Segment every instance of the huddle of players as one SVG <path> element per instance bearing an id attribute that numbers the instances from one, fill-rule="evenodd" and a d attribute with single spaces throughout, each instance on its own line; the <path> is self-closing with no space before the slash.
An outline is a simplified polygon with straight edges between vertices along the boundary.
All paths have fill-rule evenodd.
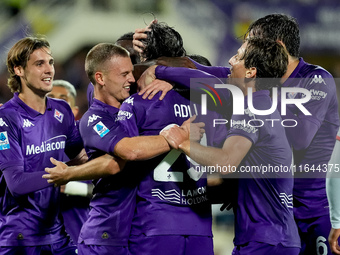
<path id="1" fill-rule="evenodd" d="M 69 245 L 57 213 L 58 190 L 50 182 L 59 184 L 78 179 L 96 179 L 89 217 L 82 228 L 78 242 L 79 254 L 213 254 L 210 204 L 207 197 L 207 178 L 192 168 L 186 154 L 202 165 L 229 164 L 237 166 L 258 164 L 291 165 L 291 145 L 293 149 L 295 165 L 328 163 L 335 142 L 334 138 L 339 126 L 335 85 L 331 75 L 322 68 L 308 64 L 299 57 L 299 33 L 296 21 L 285 15 L 274 14 L 255 21 L 249 28 L 249 37 L 230 61 L 231 69 L 224 67 L 207 67 L 193 61 L 196 68 L 151 66 L 138 82 L 141 88 L 150 82 L 161 83 L 158 79 L 169 81 L 177 85 L 160 101 L 157 96 L 147 101 L 137 94 L 129 96 L 130 86 L 135 82 L 132 63 L 126 50 L 111 44 L 99 44 L 92 48 L 86 58 L 85 68 L 94 88 L 94 99 L 88 111 L 81 119 L 79 130 L 90 162 L 79 166 L 67 167 L 60 162 L 51 160 L 57 167 L 47 169 L 47 182 L 42 178 L 44 166 L 53 166 L 48 162 L 50 155 L 61 162 L 64 149 L 71 159 L 81 150 L 82 144 L 69 109 L 61 102 L 46 98 L 54 72 L 48 42 L 40 41 L 18 62 L 8 65 L 11 75 L 22 83 L 13 98 L 0 109 L 2 139 L 0 165 L 2 170 L 1 181 L 2 218 L 9 222 L 0 224 L 1 232 L 0 245 L 3 253 L 18 250 L 27 252 L 32 249 L 36 254 L 45 249 L 60 254 L 74 254 L 75 247 Z M 324 177 L 308 178 L 291 178 L 285 173 L 279 173 L 274 178 L 252 174 L 246 178 L 239 178 L 234 191 L 237 195 L 234 211 L 236 216 L 234 254 L 326 254 L 330 250 L 326 241 L 330 227 L 324 183 Z M 226 127 L 212 128 L 207 118 L 213 118 L 218 113 L 212 112 L 205 118 L 195 111 L 187 95 L 191 78 L 208 78 L 213 83 L 229 76 L 244 93 L 250 87 L 255 108 L 268 109 L 272 105 L 267 86 L 262 85 L 261 78 L 305 78 L 294 81 L 285 80 L 281 86 L 301 87 L 316 92 L 324 92 L 325 97 L 314 97 L 304 105 L 313 115 L 305 116 L 296 108 L 288 109 L 287 118 L 295 120 L 300 124 L 292 130 L 266 126 L 256 129 L 233 126 L 227 132 Z M 158 23 L 150 25 L 143 54 L 144 60 L 152 60 L 158 57 L 182 57 L 186 54 L 179 33 L 168 27 Z M 189 142 L 190 133 L 195 129 L 187 118 L 197 113 L 196 121 L 206 122 L 206 147 L 195 141 Z M 29 63 L 38 58 L 32 65 L 39 71 L 42 64 L 49 69 L 35 79 L 30 80 Z M 197 124 L 196 141 L 202 137 L 201 124 Z M 27 229 L 30 215 L 37 215 L 31 228 Z M 248 120 L 255 119 L 249 112 L 241 118 Z M 277 110 L 270 116 L 276 119 L 281 118 Z M 32 128 L 43 137 L 32 137 Z M 161 131 L 170 124 L 181 126 Z M 40 105 L 31 101 L 32 94 L 38 99 Z M 11 49 L 18 47 L 27 39 L 23 39 Z M 230 94 L 225 93 L 224 100 L 230 101 Z M 167 39 L 157 41 L 157 35 Z M 55 215 L 48 214 L 52 207 Z M 234 120 L 240 120 L 238 116 L 233 115 Z M 292 204 L 294 195 L 294 217 Z M 304 96 L 298 93 L 295 98 Z M 299 236 L 302 242 L 301 252 Z"/>

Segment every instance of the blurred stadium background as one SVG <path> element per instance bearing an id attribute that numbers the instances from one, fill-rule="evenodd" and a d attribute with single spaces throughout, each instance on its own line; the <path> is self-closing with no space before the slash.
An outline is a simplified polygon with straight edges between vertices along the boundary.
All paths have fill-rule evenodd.
<path id="1" fill-rule="evenodd" d="M 188 54 L 199 54 L 208 58 L 213 65 L 228 65 L 228 60 L 236 51 L 240 44 L 239 37 L 243 35 L 249 24 L 256 19 L 270 13 L 285 13 L 296 17 L 300 23 L 301 41 L 301 56 L 308 62 L 321 65 L 332 73 L 335 78 L 340 77 L 340 47 L 339 43 L 340 35 L 340 2 L 336 0 L 258 0 L 247 1 L 225 0 L 53 0 L 0 0 L 0 103 L 6 102 L 12 95 L 6 84 L 7 80 L 6 57 L 8 51 L 15 42 L 26 35 L 37 34 L 45 34 L 50 43 L 55 61 L 56 72 L 55 79 L 66 79 L 75 85 L 78 93 L 77 103 L 80 108 L 80 116 L 87 110 L 86 89 L 89 82 L 84 71 L 84 61 L 86 54 L 91 47 L 100 42 L 115 42 L 117 38 L 127 32 L 131 32 L 138 28 L 144 27 L 155 17 L 173 27 L 181 33 Z M 214 206 L 214 234 L 216 255 L 230 254 L 232 248 L 233 228 L 233 215 L 229 212 L 219 213 L 219 206 Z"/>

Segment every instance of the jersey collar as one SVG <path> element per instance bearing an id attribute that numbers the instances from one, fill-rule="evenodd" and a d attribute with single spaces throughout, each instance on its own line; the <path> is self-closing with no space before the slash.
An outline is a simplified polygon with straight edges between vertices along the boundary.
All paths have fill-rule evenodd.
<path id="1" fill-rule="evenodd" d="M 18 104 L 32 117 L 36 117 L 42 114 L 33 109 L 23 102 L 19 97 L 19 93 L 17 92 L 15 93 L 14 94 L 14 98 L 13 96 L 14 101 Z M 46 101 L 46 109 L 45 113 L 47 110 L 51 110 L 52 107 L 50 101 L 51 101 L 47 96 Z"/>

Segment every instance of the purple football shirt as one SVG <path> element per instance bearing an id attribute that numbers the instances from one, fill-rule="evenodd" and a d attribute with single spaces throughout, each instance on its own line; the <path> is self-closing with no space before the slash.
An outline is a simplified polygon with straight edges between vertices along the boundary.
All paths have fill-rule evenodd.
<path id="1" fill-rule="evenodd" d="M 230 73 L 230 69 L 221 67 L 211 67 L 200 65 L 195 62 L 196 67 L 197 66 L 198 70 L 188 68 L 178 67 L 157 66 L 155 70 L 156 79 L 169 80 L 183 86 L 188 89 L 194 89 L 199 91 L 203 87 L 211 92 L 211 87 L 214 87 L 214 84 L 223 84 Z M 229 104 L 230 102 L 230 94 L 228 90 L 223 91 L 220 95 L 223 101 Z M 205 83 L 210 86 L 210 88 L 203 85 Z M 204 72 L 208 70 L 212 73 Z M 203 82 L 198 82 L 200 80 Z"/>
<path id="2" fill-rule="evenodd" d="M 288 127 L 286 129 L 288 140 L 292 146 L 299 149 L 294 151 L 294 163 L 296 168 L 294 188 L 294 214 L 296 218 L 303 219 L 316 217 L 328 214 L 328 205 L 325 187 L 325 178 L 327 171 L 327 164 L 330 158 L 335 141 L 334 138 L 337 132 L 339 125 L 339 119 L 337 109 L 336 87 L 332 75 L 320 66 L 312 65 L 300 58 L 300 62 L 288 79 L 281 87 L 296 87 L 308 89 L 311 93 L 311 100 L 303 105 L 311 114 L 311 116 L 305 116 L 295 107 L 288 105 L 288 117 L 282 116 L 282 119 L 297 119 L 299 124 L 294 128 Z M 228 67 L 209 67 L 200 65 L 195 62 L 196 68 L 220 78 L 226 78 L 230 71 Z M 156 67 L 156 77 L 171 80 L 177 79 L 172 72 L 172 67 Z M 190 86 L 188 80 L 194 76 L 187 71 L 181 71 L 181 79 L 188 82 L 182 85 Z M 300 93 L 291 93 L 287 98 L 300 98 L 304 95 Z M 313 123 L 313 128 L 308 128 L 308 123 Z M 278 96 L 278 105 L 280 105 L 281 96 Z M 297 114 L 300 120 L 293 116 Z M 296 133 L 297 129 L 302 131 Z"/>
<path id="3" fill-rule="evenodd" d="M 74 117 L 68 104 L 62 100 L 46 98 L 46 110 L 43 115 L 27 106 L 24 102 L 20 100 L 16 92 L 13 98 L 2 106 L 0 110 L 0 166 L 1 170 L 0 185 L 0 201 L 2 205 L 0 209 L 0 246 L 31 246 L 51 244 L 59 241 L 66 236 L 60 219 L 59 202 L 59 188 L 55 188 L 40 176 L 46 173 L 44 167 L 53 167 L 50 157 L 63 161 L 65 151 L 70 158 L 77 155 L 83 147 L 82 141 L 75 125 Z"/>
<path id="4" fill-rule="evenodd" d="M 207 181 L 204 173 L 195 171 L 194 167 L 191 167 L 187 157 L 176 150 L 171 150 L 170 152 L 159 156 L 149 160 L 140 162 L 138 170 L 144 173 L 144 177 L 139 185 L 137 193 L 138 200 L 135 215 L 133 219 L 131 234 L 136 235 L 144 234 L 148 236 L 161 235 L 189 235 L 212 236 L 211 226 L 212 222 L 210 204 L 207 197 L 206 190 Z M 190 101 L 182 96 L 178 92 L 171 90 L 162 101 L 158 100 L 159 94 L 150 100 L 145 100 L 140 96 L 135 94 L 124 101 L 119 111 L 117 119 L 128 131 L 130 136 L 137 136 L 158 135 L 161 130 L 168 125 L 174 123 L 180 125 L 197 111 L 190 107 Z M 214 129 L 214 128 L 206 126 L 206 130 L 208 145 L 220 146 L 225 139 L 226 135 L 225 125 Z M 213 118 L 214 114 L 210 114 L 207 118 Z M 199 116 L 196 121 L 201 121 Z"/>
<path id="5" fill-rule="evenodd" d="M 311 99 L 303 105 L 312 115 L 306 116 L 294 107 L 290 107 L 291 112 L 299 117 L 298 124 L 294 129 L 299 129 L 299 123 L 304 122 L 306 126 L 303 130 L 304 137 L 302 141 L 298 132 L 293 132 L 288 138 L 295 148 L 295 143 L 300 142 L 301 150 L 294 150 L 294 162 L 296 169 L 294 187 L 294 214 L 297 219 L 303 219 L 321 216 L 328 214 L 328 204 L 325 186 L 325 179 L 327 171 L 327 164 L 330 159 L 335 142 L 337 131 L 339 127 L 338 106 L 336 95 L 336 88 L 334 79 L 326 70 L 318 66 L 309 64 L 300 59 L 299 64 L 286 82 L 281 86 L 286 87 L 298 87 L 308 89 L 311 94 Z M 314 123 L 318 129 L 314 130 L 308 127 L 308 123 Z M 298 98 L 302 97 L 301 92 L 291 96 Z M 289 114 L 286 118 L 290 118 Z"/>
<path id="6" fill-rule="evenodd" d="M 127 246 L 128 238 L 130 234 L 130 228 L 133 215 L 135 209 L 137 185 L 126 166 L 123 172 L 116 175 L 102 178 L 94 181 L 95 187 L 93 191 L 94 195 L 90 203 L 91 209 L 87 220 L 82 227 L 79 237 L 78 242 L 88 245 L 100 245 Z M 89 110 L 84 114 L 80 121 L 80 132 L 84 142 L 84 145 L 90 160 L 105 154 L 113 154 L 114 146 L 123 138 L 128 136 L 124 129 L 115 121 L 118 112 L 117 108 L 106 104 L 94 98 Z"/>
<path id="7" fill-rule="evenodd" d="M 285 133 L 284 127 L 278 122 L 273 123 L 267 119 L 280 119 L 279 111 L 276 111 L 269 115 L 255 115 L 249 111 L 246 99 L 245 106 L 245 115 L 232 115 L 233 124 L 228 133 L 228 137 L 237 135 L 242 136 L 250 140 L 253 144 L 250 150 L 239 166 L 238 169 L 239 178 L 238 183 L 238 194 L 237 205 L 235 209 L 235 237 L 234 241 L 235 245 L 242 245 L 252 241 L 265 243 L 273 245 L 281 244 L 286 247 L 300 247 L 300 239 L 293 215 L 293 200 L 292 195 L 294 182 L 291 169 L 292 157 L 292 153 L 287 139 Z M 263 90 L 252 93 L 254 109 L 270 109 L 272 102 L 268 92 Z"/>
<path id="8" fill-rule="evenodd" d="M 88 107 L 90 107 L 93 101 L 94 93 L 94 87 L 92 83 L 89 83 L 87 89 L 87 93 Z"/>

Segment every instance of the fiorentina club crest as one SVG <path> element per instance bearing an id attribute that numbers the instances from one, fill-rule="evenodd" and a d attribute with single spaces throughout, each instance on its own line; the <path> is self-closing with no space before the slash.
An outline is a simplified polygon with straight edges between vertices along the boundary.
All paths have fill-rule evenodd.
<path id="1" fill-rule="evenodd" d="M 61 123 L 62 123 L 64 115 L 65 114 L 63 114 L 56 109 L 55 108 L 54 117 Z"/>

